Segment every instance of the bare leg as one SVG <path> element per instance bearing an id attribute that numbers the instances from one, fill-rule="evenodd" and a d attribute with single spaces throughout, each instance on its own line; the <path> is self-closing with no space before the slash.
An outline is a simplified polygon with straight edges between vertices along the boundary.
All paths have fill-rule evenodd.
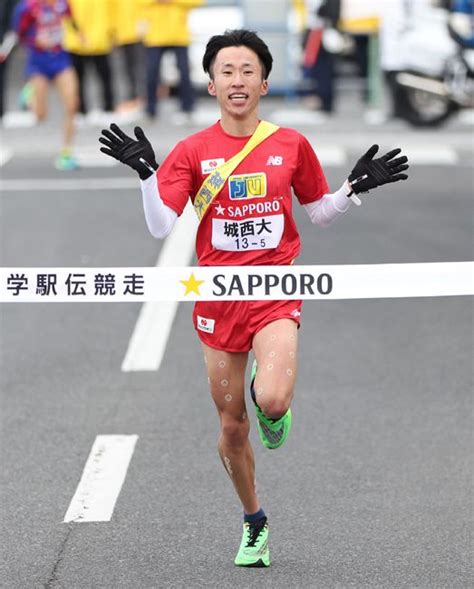
<path id="1" fill-rule="evenodd" d="M 28 80 L 33 90 L 31 108 L 38 121 L 44 121 L 47 115 L 47 110 L 48 90 L 49 82 L 47 77 L 37 74 L 35 74 Z"/>
<path id="2" fill-rule="evenodd" d="M 246 410 L 244 394 L 245 388 L 245 371 L 248 353 L 232 353 L 216 350 L 202 343 L 212 396 L 220 418 L 220 435 L 218 445 L 219 453 L 224 466 L 232 481 L 246 513 L 256 513 L 260 508 L 255 487 L 255 465 L 253 452 L 249 439 L 249 421 Z"/>
<path id="3" fill-rule="evenodd" d="M 71 67 L 64 70 L 57 75 L 54 80 L 61 99 L 64 111 L 64 140 L 63 148 L 67 150 L 71 148 L 75 130 L 75 124 L 74 120 L 78 107 L 78 85 L 77 76 L 74 68 Z"/>
<path id="4" fill-rule="evenodd" d="M 290 405 L 296 380 L 297 368 L 297 342 L 298 335 L 296 322 L 289 319 L 280 319 L 267 325 L 254 336 L 253 347 L 258 365 L 258 369 L 254 385 L 257 403 L 265 415 L 270 418 L 278 418 L 285 414 Z"/>

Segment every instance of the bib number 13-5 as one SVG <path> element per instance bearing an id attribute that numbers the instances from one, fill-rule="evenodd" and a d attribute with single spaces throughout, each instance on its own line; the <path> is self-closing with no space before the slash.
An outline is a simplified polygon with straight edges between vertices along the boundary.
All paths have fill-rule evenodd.
<path id="1" fill-rule="evenodd" d="M 284 225 L 284 219 L 283 215 L 270 215 L 272 216 L 259 217 L 238 221 L 226 219 L 212 219 L 212 244 L 214 248 L 226 251 L 244 251 L 270 249 L 276 248 L 279 244 L 283 233 Z"/>

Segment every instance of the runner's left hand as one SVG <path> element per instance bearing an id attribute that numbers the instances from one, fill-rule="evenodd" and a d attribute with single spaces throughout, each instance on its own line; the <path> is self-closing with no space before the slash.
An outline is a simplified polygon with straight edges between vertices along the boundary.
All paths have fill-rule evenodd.
<path id="1" fill-rule="evenodd" d="M 362 192 L 366 192 L 372 189 L 385 184 L 407 179 L 409 175 L 402 173 L 409 168 L 407 156 L 397 157 L 401 152 L 400 148 L 395 149 L 376 159 L 373 159 L 374 155 L 378 152 L 379 146 L 374 144 L 358 161 L 350 174 L 348 179 L 353 192 L 357 194 Z"/>

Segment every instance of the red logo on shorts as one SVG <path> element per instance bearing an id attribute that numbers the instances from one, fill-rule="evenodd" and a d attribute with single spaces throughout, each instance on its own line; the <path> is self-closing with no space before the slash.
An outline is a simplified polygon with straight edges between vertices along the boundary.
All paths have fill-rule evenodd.
<path id="1" fill-rule="evenodd" d="M 215 161 L 210 161 L 209 163 L 209 167 L 215 168 L 216 167 L 218 163 Z"/>
<path id="2" fill-rule="evenodd" d="M 208 325 L 207 324 L 207 320 L 205 319 L 201 319 L 201 324 L 204 326 Z"/>

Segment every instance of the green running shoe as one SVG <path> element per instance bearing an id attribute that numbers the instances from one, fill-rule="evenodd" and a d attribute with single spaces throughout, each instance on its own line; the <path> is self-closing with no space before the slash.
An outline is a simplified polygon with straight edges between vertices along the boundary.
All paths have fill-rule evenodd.
<path id="1" fill-rule="evenodd" d="M 292 423 L 292 415 L 290 407 L 285 414 L 278 419 L 271 419 L 266 417 L 256 402 L 254 394 L 254 383 L 257 371 L 257 363 L 254 361 L 251 374 L 251 394 L 254 404 L 257 417 L 257 427 L 261 442 L 268 449 L 276 449 L 282 446 L 285 442 L 291 429 Z"/>
<path id="2" fill-rule="evenodd" d="M 268 544 L 269 526 L 266 517 L 255 524 L 245 522 L 243 526 L 243 533 L 240 547 L 234 562 L 236 566 L 259 568 L 270 566 L 270 554 Z"/>
<path id="3" fill-rule="evenodd" d="M 23 87 L 20 93 L 18 100 L 21 110 L 25 111 L 31 108 L 34 95 L 34 89 L 31 83 L 26 83 Z"/>
<path id="4" fill-rule="evenodd" d="M 55 165 L 56 169 L 63 171 L 70 171 L 77 170 L 79 167 L 77 162 L 75 158 L 67 151 L 63 151 L 55 160 Z"/>

